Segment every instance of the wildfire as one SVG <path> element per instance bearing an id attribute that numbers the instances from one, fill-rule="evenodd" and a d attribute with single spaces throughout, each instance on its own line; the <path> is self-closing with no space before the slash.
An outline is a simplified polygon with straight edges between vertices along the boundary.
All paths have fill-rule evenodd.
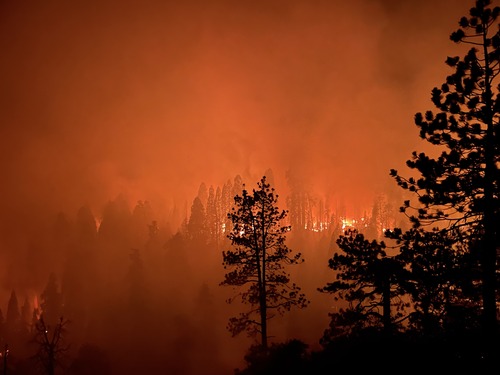
<path id="1" fill-rule="evenodd" d="M 349 228 L 356 229 L 365 228 L 368 226 L 364 217 L 359 218 L 361 219 L 347 218 L 341 218 L 342 228 L 342 230 L 349 229 Z"/>

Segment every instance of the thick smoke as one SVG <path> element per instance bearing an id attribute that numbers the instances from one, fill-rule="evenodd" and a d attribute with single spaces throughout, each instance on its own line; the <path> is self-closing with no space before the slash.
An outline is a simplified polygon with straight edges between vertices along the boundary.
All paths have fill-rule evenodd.
<path id="1" fill-rule="evenodd" d="M 110 198 L 124 192 L 132 198 L 171 202 L 176 199 L 190 199 L 201 181 L 218 184 L 240 172 L 259 176 L 268 167 L 281 177 L 288 169 L 296 170 L 321 193 L 334 193 L 350 201 L 369 195 L 386 184 L 388 168 L 402 164 L 417 143 L 412 120 L 413 113 L 426 108 L 431 87 L 441 82 L 446 72 L 442 62 L 453 46 L 447 36 L 457 25 L 458 16 L 467 11 L 471 1 L 406 2 L 390 1 L 270 1 L 253 3 L 225 1 L 204 2 L 191 0 L 180 4 L 156 1 L 117 3 L 109 0 L 90 5 L 86 2 L 5 2 L 1 4 L 2 88 L 2 156 L 3 184 L 10 215 L 28 205 L 75 209 L 84 202 L 98 209 Z"/>

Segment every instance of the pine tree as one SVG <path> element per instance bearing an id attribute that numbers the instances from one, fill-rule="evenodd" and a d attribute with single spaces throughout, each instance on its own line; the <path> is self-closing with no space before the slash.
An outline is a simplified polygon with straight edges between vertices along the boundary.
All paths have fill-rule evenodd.
<path id="1" fill-rule="evenodd" d="M 209 239 L 210 242 L 216 244 L 218 235 L 217 231 L 218 227 L 217 218 L 217 212 L 215 198 L 215 191 L 212 185 L 210 185 L 207 201 L 206 214 L 206 227 Z"/>
<path id="2" fill-rule="evenodd" d="M 204 208 L 205 207 L 206 207 L 208 196 L 208 190 L 206 184 L 202 182 L 199 187 L 197 197 L 200 201 Z"/>
<path id="3" fill-rule="evenodd" d="M 265 175 L 258 184 L 258 188 L 249 193 L 244 186 L 241 194 L 234 197 L 235 206 L 229 216 L 232 222 L 232 230 L 227 234 L 235 250 L 223 251 L 223 268 L 230 269 L 221 285 L 233 286 L 242 289 L 235 297 L 227 301 L 231 302 L 238 298 L 243 302 L 252 306 L 250 310 L 230 319 L 228 328 L 234 336 L 244 331 L 253 336 L 260 333 L 261 348 L 266 352 L 268 347 L 268 334 L 267 321 L 273 316 L 268 312 L 275 311 L 282 313 L 289 310 L 293 307 L 301 308 L 307 306 L 308 302 L 298 286 L 291 282 L 289 274 L 285 272 L 284 266 L 303 262 L 302 254 L 298 253 L 293 255 L 291 250 L 285 245 L 286 235 L 292 227 L 281 225 L 288 212 L 279 210 L 277 206 L 278 196 L 267 182 Z"/>
<path id="4" fill-rule="evenodd" d="M 10 326 L 16 326 L 19 324 L 21 316 L 17 297 L 15 290 L 12 290 L 11 295 L 8 302 L 7 312 L 6 319 L 6 324 Z"/>
<path id="5" fill-rule="evenodd" d="M 413 310 L 409 316 L 410 328 L 419 332 L 428 338 L 443 335 L 455 335 L 460 331 L 467 330 L 472 331 L 476 328 L 477 322 L 476 316 L 480 315 L 478 290 L 477 283 L 478 278 L 476 254 L 468 252 L 466 247 L 457 242 L 452 231 L 435 229 L 430 231 L 422 228 L 413 228 L 404 232 L 398 229 L 386 233 L 387 237 L 397 239 L 399 246 L 399 253 L 397 257 L 405 266 L 407 270 L 404 288 L 411 297 Z M 452 323 L 456 318 L 458 310 L 463 319 L 457 325 Z"/>
<path id="6" fill-rule="evenodd" d="M 40 296 L 40 303 L 41 313 L 43 314 L 45 322 L 50 325 L 54 325 L 59 319 L 63 314 L 63 302 L 62 297 L 55 273 L 51 272 L 47 284 Z"/>
<path id="7" fill-rule="evenodd" d="M 500 71 L 500 33 L 497 21 L 500 7 L 491 8 L 489 0 L 477 0 L 468 17 L 462 17 L 459 23 L 460 28 L 449 37 L 453 42 L 473 45 L 464 57 L 448 57 L 446 62 L 454 71 L 442 86 L 432 90 L 432 101 L 437 109 L 437 113 L 430 111 L 415 114 L 415 124 L 420 128 L 420 137 L 444 152 L 434 158 L 424 153 L 415 152 L 406 165 L 420 174 L 418 178 L 400 176 L 397 171 L 391 169 L 391 173 L 401 187 L 415 193 L 420 204 L 413 206 L 407 200 L 401 210 L 407 213 L 415 228 L 428 225 L 455 231 L 457 241 L 476 245 L 480 253 L 480 260 L 482 288 L 483 329 L 489 341 L 497 332 L 496 284 L 498 236 L 499 196 L 500 134 L 498 127 L 500 116 L 500 99 L 498 95 L 498 75 Z M 416 208 L 415 214 L 409 208 Z"/>
<path id="8" fill-rule="evenodd" d="M 221 194 L 221 198 L 222 202 L 221 205 L 221 209 L 224 214 L 222 218 L 222 233 L 229 233 L 231 225 L 231 221 L 229 216 L 227 215 L 231 210 L 233 206 L 234 201 L 233 200 L 234 195 L 232 195 L 232 183 L 229 179 L 223 186 Z"/>
<path id="9" fill-rule="evenodd" d="M 209 238 L 210 243 L 214 245 L 217 250 L 219 249 L 223 226 L 222 205 L 222 201 L 221 190 L 218 186 L 216 190 L 210 185 L 209 192 L 207 201 L 206 214 L 206 227 Z"/>
<path id="10" fill-rule="evenodd" d="M 386 252 L 386 246 L 384 242 L 366 240 L 362 234 L 353 229 L 347 231 L 336 240 L 341 251 L 333 255 L 329 262 L 329 267 L 336 272 L 336 280 L 319 289 L 320 292 L 333 294 L 336 301 L 342 301 L 347 303 L 347 308 L 341 308 L 339 313 L 330 314 L 335 331 L 330 330 L 332 336 L 340 336 L 369 327 L 380 328 L 387 334 L 394 333 L 404 316 L 404 310 L 407 305 L 401 297 L 405 294 L 403 286 L 406 273 L 401 262 L 394 256 L 389 256 Z M 339 330 L 341 320 L 344 328 Z"/>
<path id="11" fill-rule="evenodd" d="M 200 197 L 195 197 L 191 209 L 191 213 L 187 225 L 188 233 L 191 239 L 202 242 L 206 242 L 207 238 L 207 232 L 206 213 L 205 208 L 201 201 Z"/>
<path id="12" fill-rule="evenodd" d="M 6 316 L 5 323 L 5 338 L 8 344 L 15 347 L 20 344 L 22 340 L 26 338 L 24 334 L 26 333 L 23 328 L 24 328 L 22 323 L 20 310 L 16 292 L 12 290 L 8 303 Z"/>

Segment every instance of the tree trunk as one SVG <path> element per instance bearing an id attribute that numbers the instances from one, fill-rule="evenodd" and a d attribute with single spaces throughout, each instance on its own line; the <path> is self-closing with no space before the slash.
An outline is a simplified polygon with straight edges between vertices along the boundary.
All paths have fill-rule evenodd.
<path id="1" fill-rule="evenodd" d="M 261 272 L 262 278 L 259 303 L 260 301 L 260 308 L 261 330 L 261 341 L 262 349 L 267 353 L 268 346 L 267 323 L 267 311 L 266 278 L 266 232 L 265 217 L 265 213 L 264 200 L 262 203 L 261 217 L 262 223 L 262 247 L 261 260 L 262 270 Z"/>
<path id="2" fill-rule="evenodd" d="M 5 348 L 3 354 L 3 374 L 6 375 L 7 375 L 8 365 L 8 354 L 9 356 L 8 344 L 5 344 Z"/>
<path id="3" fill-rule="evenodd" d="M 488 340 L 494 340 L 497 332 L 496 283 L 496 236 L 495 234 L 497 226 L 495 222 L 495 203 L 494 192 L 496 167 L 495 160 L 495 149 L 493 111 L 492 92 L 489 69 L 490 65 L 486 30 L 483 33 L 483 43 L 485 82 L 485 109 L 484 114 L 486 127 L 485 146 L 484 200 L 483 223 L 484 235 L 481 248 L 482 259 L 483 285 L 483 327 L 485 335 Z"/>

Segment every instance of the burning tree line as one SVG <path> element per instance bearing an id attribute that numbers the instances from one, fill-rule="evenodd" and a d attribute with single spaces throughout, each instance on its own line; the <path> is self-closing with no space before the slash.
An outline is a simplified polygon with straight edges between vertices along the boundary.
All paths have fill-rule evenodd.
<path id="1" fill-rule="evenodd" d="M 383 235 L 383 230 L 398 222 L 399 212 L 392 199 L 385 194 L 379 194 L 374 200 L 371 210 L 355 217 L 346 217 L 346 207 L 341 204 L 333 211 L 330 202 L 310 192 L 298 178 L 294 176 L 294 172 L 290 170 L 285 174 L 290 192 L 285 199 L 288 214 L 283 219 L 283 224 L 292 227 L 295 231 L 334 232 L 341 233 L 346 227 L 354 227 L 358 230 L 371 236 L 378 238 Z M 190 210 L 183 225 L 185 233 L 191 237 L 196 238 L 213 245 L 220 249 L 227 245 L 227 237 L 232 228 L 230 213 L 235 204 L 234 197 L 241 194 L 244 187 L 242 175 L 236 175 L 233 180 L 229 180 L 220 187 L 211 185 L 207 188 L 205 183 L 200 184 L 197 196 L 193 199 Z M 267 182 L 274 188 L 273 170 L 269 169 L 264 174 Z M 355 208 L 359 211 L 360 207 Z"/>
<path id="2" fill-rule="evenodd" d="M 2 342 L 3 350 L 1 354 L 3 373 L 5 375 L 10 372 L 11 366 L 9 366 L 10 354 L 10 347 L 14 347 L 14 362 L 22 355 L 30 357 L 25 366 L 38 368 L 39 372 L 50 375 L 54 375 L 69 348 L 69 344 L 66 340 L 66 331 L 69 321 L 60 315 L 60 294 L 57 289 L 57 283 L 54 274 L 51 274 L 47 284 L 40 296 L 40 307 L 32 307 L 30 303 L 26 298 L 20 309 L 16 293 L 12 290 L 8 303 L 5 320 L 0 310 L 0 338 Z"/>

